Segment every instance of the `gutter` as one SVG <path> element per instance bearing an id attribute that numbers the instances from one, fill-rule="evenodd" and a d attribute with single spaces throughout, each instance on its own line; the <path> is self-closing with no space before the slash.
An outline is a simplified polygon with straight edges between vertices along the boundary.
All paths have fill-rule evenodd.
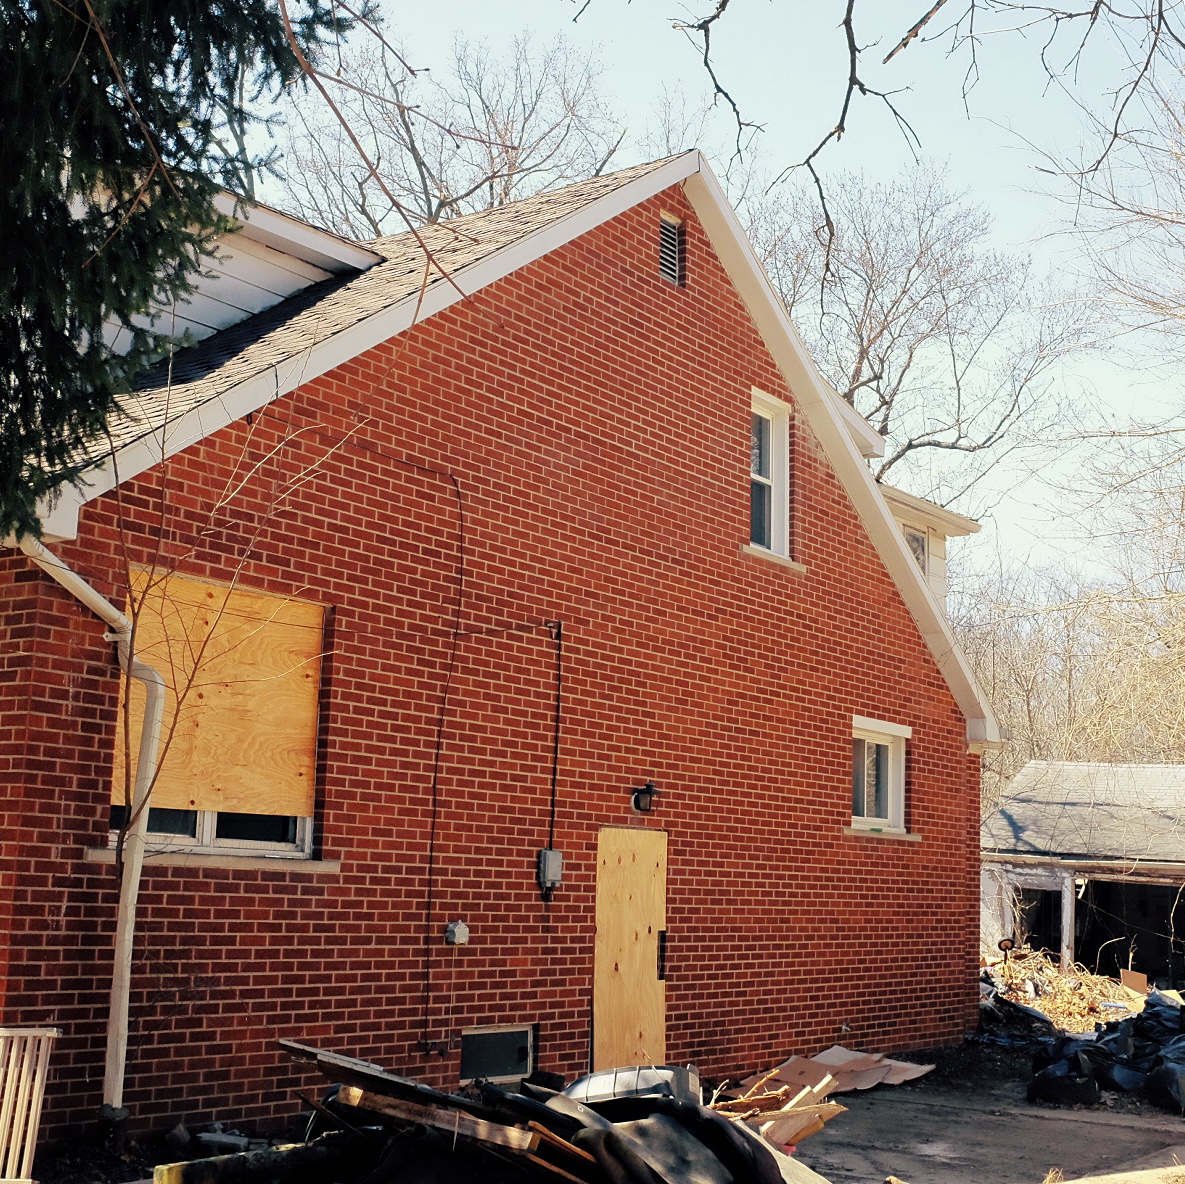
<path id="1" fill-rule="evenodd" d="M 145 716 L 140 739 L 132 797 L 131 826 L 125 838 L 117 920 L 107 1033 L 103 1099 L 105 1118 L 118 1119 L 122 1107 L 128 1035 L 128 1018 L 136 909 L 144 856 L 149 799 L 155 776 L 161 736 L 166 687 L 161 674 L 134 655 L 132 647 L 133 622 L 34 537 L 22 536 L 17 545 L 34 563 L 111 628 L 104 638 L 116 642 L 120 668 L 130 677 L 143 683 L 146 691 Z"/>

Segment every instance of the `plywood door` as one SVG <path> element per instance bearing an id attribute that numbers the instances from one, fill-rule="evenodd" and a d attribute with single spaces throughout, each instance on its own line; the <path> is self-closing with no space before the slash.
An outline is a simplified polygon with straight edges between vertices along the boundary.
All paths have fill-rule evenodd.
<path id="1" fill-rule="evenodd" d="M 600 1069 L 631 1065 L 665 1063 L 665 984 L 659 977 L 659 935 L 665 931 L 667 833 L 648 829 L 604 828 L 599 834 L 593 1008 L 593 1068 Z"/>

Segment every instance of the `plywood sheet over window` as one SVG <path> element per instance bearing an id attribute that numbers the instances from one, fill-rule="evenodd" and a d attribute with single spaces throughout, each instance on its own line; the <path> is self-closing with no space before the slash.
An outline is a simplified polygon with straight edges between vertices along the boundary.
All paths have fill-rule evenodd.
<path id="1" fill-rule="evenodd" d="M 163 732 L 168 746 L 152 796 L 154 808 L 225 811 L 307 817 L 313 812 L 318 696 L 323 634 L 322 606 L 180 576 L 140 571 L 133 573 L 134 599 L 141 604 L 137 625 L 136 653 L 160 672 L 169 686 Z M 112 798 L 114 804 L 125 803 L 123 699 L 121 695 Z M 133 768 L 143 720 L 144 694 L 141 684 L 132 680 L 130 743 Z"/>

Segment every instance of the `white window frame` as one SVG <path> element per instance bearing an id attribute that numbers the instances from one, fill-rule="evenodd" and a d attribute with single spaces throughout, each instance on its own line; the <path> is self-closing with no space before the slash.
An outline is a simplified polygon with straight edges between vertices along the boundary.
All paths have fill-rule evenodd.
<path id="1" fill-rule="evenodd" d="M 296 818 L 296 841 L 290 844 L 253 840 L 217 838 L 217 811 L 198 810 L 195 837 L 148 830 L 145 837 L 146 849 L 150 852 L 172 852 L 214 855 L 229 854 L 260 855 L 283 859 L 310 859 L 312 852 L 313 818 Z M 109 833 L 109 848 L 115 848 L 118 838 L 118 830 L 112 829 Z"/>
<path id="2" fill-rule="evenodd" d="M 905 768 L 906 742 L 912 738 L 912 727 L 859 715 L 852 715 L 852 738 L 885 746 L 888 750 L 888 783 L 887 788 L 888 806 L 887 817 L 883 818 L 852 814 L 852 827 L 860 829 L 905 833 Z"/>
<path id="3" fill-rule="evenodd" d="M 912 556 L 918 564 L 923 574 L 929 575 L 930 543 L 928 529 L 907 524 L 902 524 L 902 532 L 905 538 L 906 544 Z M 911 540 L 911 536 L 917 537 L 921 543 L 921 555 L 919 556 Z"/>
<path id="4" fill-rule="evenodd" d="M 748 545 L 757 551 L 790 559 L 790 496 L 789 449 L 791 409 L 788 404 L 753 387 L 751 398 L 751 414 L 763 416 L 770 424 L 770 472 L 768 478 L 757 478 L 770 488 L 770 545 L 767 547 L 752 540 L 751 533 Z M 750 480 L 755 479 L 751 467 Z"/>

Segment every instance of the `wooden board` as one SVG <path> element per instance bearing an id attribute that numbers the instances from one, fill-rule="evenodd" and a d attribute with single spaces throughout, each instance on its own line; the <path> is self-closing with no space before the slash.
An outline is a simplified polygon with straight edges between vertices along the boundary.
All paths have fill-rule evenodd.
<path id="1" fill-rule="evenodd" d="M 520 1127 L 488 1122 L 458 1109 L 430 1106 L 365 1091 L 358 1086 L 341 1086 L 336 1100 L 341 1103 L 403 1120 L 410 1123 L 421 1123 L 446 1133 L 497 1145 L 522 1154 L 530 1154 L 536 1150 L 540 1141 L 538 1134 Z"/>
<path id="2" fill-rule="evenodd" d="M 659 933 L 666 927 L 667 834 L 662 831 L 639 828 L 604 828 L 599 832 L 593 998 L 593 1069 L 665 1063 L 665 983 L 658 978 Z"/>
<path id="3" fill-rule="evenodd" d="M 133 573 L 133 592 L 142 605 L 137 617 L 137 656 L 161 673 L 169 687 L 164 720 L 164 738 L 172 734 L 152 796 L 154 807 L 186 810 L 220 810 L 307 817 L 313 812 L 317 722 L 324 610 L 318 605 L 173 575 L 163 578 L 142 570 Z M 111 801 L 123 805 L 125 798 L 123 727 L 118 728 Z M 143 719 L 143 688 L 133 681 L 131 708 L 131 749 L 134 761 Z"/>

